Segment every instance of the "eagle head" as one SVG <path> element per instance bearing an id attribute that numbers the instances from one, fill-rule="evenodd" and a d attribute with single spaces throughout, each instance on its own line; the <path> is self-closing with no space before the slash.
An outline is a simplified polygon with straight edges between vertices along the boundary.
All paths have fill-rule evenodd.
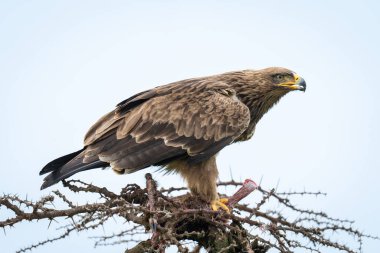
<path id="1" fill-rule="evenodd" d="M 259 93 L 265 93 L 269 95 L 276 94 L 280 95 L 285 95 L 287 92 L 296 90 L 305 91 L 306 89 L 306 84 L 305 80 L 293 71 L 285 68 L 277 67 L 271 67 L 264 69 L 260 70 L 251 72 L 251 78 L 250 78 L 252 86 L 250 87 L 255 87 Z"/>

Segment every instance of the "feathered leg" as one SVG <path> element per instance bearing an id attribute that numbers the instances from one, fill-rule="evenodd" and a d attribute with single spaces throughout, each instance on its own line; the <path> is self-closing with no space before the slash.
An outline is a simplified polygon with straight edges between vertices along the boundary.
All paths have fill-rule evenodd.
<path id="1" fill-rule="evenodd" d="M 189 188 L 192 193 L 199 196 L 204 200 L 210 203 L 212 209 L 216 211 L 220 208 L 228 212 L 229 212 L 229 208 L 226 205 L 229 199 L 219 199 L 216 182 L 218 177 L 218 173 L 215 156 L 213 156 L 205 161 L 198 163 L 194 164 L 188 163 L 185 161 L 178 162 L 178 161 L 170 163 L 167 167 L 171 170 L 175 170 L 180 173 L 187 182 Z"/>

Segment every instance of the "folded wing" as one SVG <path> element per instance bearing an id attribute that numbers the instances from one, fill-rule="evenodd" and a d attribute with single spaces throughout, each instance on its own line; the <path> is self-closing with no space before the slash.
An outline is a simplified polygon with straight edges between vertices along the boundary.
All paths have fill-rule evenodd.
<path id="1" fill-rule="evenodd" d="M 215 154 L 239 136 L 248 126 L 250 118 L 249 109 L 236 98 L 234 91 L 228 86 L 222 83 L 202 83 L 194 85 L 177 85 L 160 87 L 160 90 L 151 90 L 128 99 L 121 103 L 115 111 L 106 115 L 91 128 L 85 139 L 84 162 L 91 163 L 98 160 L 109 163 L 115 171 L 122 173 L 130 173 L 154 165 L 163 165 L 176 159 L 185 159 L 190 163 L 196 163 L 207 159 Z"/>

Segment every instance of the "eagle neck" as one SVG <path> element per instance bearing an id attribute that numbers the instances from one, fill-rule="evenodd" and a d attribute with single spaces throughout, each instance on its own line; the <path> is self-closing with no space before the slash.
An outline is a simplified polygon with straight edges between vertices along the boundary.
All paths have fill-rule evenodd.
<path id="1" fill-rule="evenodd" d="M 246 80 L 242 79 L 235 79 L 235 82 L 232 82 L 231 85 L 235 89 L 238 99 L 248 107 L 250 111 L 250 122 L 248 127 L 246 131 L 242 135 L 238 140 L 241 141 L 250 139 L 253 135 L 255 127 L 258 122 L 281 98 L 286 92 L 270 89 L 272 90 L 263 89 L 259 86 L 247 85 Z"/>

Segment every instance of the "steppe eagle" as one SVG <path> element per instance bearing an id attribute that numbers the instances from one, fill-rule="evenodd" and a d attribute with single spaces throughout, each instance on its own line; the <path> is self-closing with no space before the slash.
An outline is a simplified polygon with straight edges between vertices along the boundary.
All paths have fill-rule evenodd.
<path id="1" fill-rule="evenodd" d="M 89 130 L 85 137 L 83 149 L 56 159 L 49 163 L 41 170 L 40 175 L 48 173 L 40 189 L 48 187 L 80 171 L 111 166 L 114 171 L 120 174 L 128 174 L 152 166 L 160 166 L 166 170 L 177 172 L 187 181 L 188 186 L 192 193 L 211 203 L 212 209 L 216 210 L 220 208 L 228 210 L 225 204 L 226 200 L 220 200 L 217 193 L 216 183 L 218 174 L 216 159 L 217 153 L 226 146 L 236 142 L 249 140 L 252 136 L 256 125 L 263 115 L 286 94 L 290 91 L 297 90 L 305 91 L 306 85 L 305 80 L 292 71 L 284 68 L 273 67 L 260 70 L 247 70 L 230 72 L 211 76 L 184 80 L 157 87 L 137 94 L 119 103 L 114 110 L 100 118 Z"/>

